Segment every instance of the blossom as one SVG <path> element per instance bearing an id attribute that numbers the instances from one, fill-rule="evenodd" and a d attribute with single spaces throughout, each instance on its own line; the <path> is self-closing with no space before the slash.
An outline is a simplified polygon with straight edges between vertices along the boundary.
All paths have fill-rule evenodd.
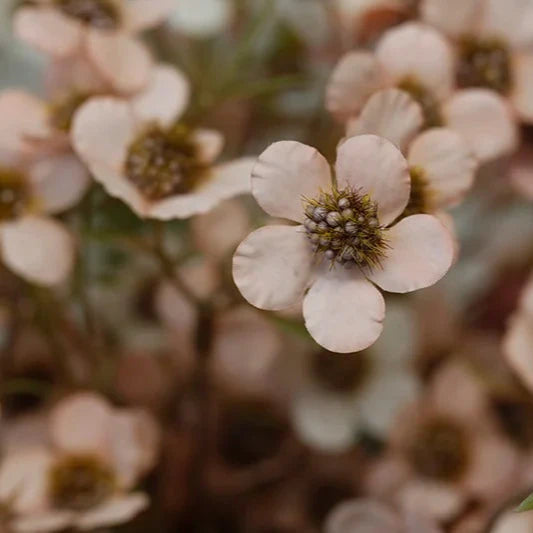
<path id="1" fill-rule="evenodd" d="M 188 217 L 207 212 L 223 200 L 249 191 L 249 176 L 252 160 L 245 157 L 224 164 L 212 165 L 223 149 L 223 136 L 216 131 L 203 129 L 193 130 L 180 120 L 189 100 L 189 84 L 180 72 L 170 66 L 161 65 L 153 69 L 151 80 L 146 90 L 129 99 L 106 97 L 92 98 L 76 112 L 71 133 L 72 142 L 76 151 L 89 168 L 97 181 L 102 184 L 109 194 L 126 202 L 138 216 L 165 220 Z"/>
<path id="2" fill-rule="evenodd" d="M 151 64 L 151 57 L 145 46 L 133 37 L 135 33 L 151 27 L 161 22 L 173 8 L 174 0 L 39 0 L 18 8 L 14 16 L 14 29 L 17 35 L 28 43 L 57 58 L 80 56 L 85 58 L 117 89 L 127 91 L 140 89 L 147 81 Z"/>
<path id="3" fill-rule="evenodd" d="M 373 135 L 361 135 L 347 140 L 339 146 L 335 170 L 336 183 L 332 183 L 329 165 L 324 157 L 315 149 L 297 142 L 286 141 L 273 144 L 261 155 L 252 172 L 252 194 L 269 215 L 295 221 L 297 225 L 273 225 L 256 230 L 239 245 L 233 259 L 234 281 L 245 299 L 260 309 L 281 310 L 303 300 L 303 313 L 307 329 L 318 344 L 331 351 L 347 353 L 363 350 L 375 342 L 382 330 L 385 311 L 384 298 L 374 284 L 387 291 L 403 293 L 430 286 L 438 281 L 449 269 L 453 258 L 453 239 L 441 223 L 432 215 L 418 214 L 395 222 L 407 205 L 410 192 L 410 182 L 407 162 L 397 148 L 387 140 Z"/>
<path id="4" fill-rule="evenodd" d="M 15 532 L 54 531 L 72 527 L 82 530 L 91 530 L 128 521 L 148 505 L 147 495 L 139 492 L 130 492 L 140 476 L 152 467 L 156 456 L 158 440 L 158 428 L 152 417 L 143 411 L 112 408 L 101 396 L 93 393 L 76 393 L 61 400 L 50 411 L 47 418 L 47 433 L 41 436 L 41 442 L 25 441 L 8 449 L 0 464 L 0 500 L 13 514 L 12 527 Z"/>
<path id="5" fill-rule="evenodd" d="M 447 127 L 461 134 L 481 162 L 492 160 L 512 152 L 517 146 L 517 125 L 512 111 L 506 100 L 495 91 L 485 88 L 469 88 L 457 90 L 455 79 L 455 58 L 452 46 L 444 36 L 431 26 L 417 22 L 409 22 L 387 31 L 377 43 L 375 52 L 356 50 L 348 53 L 339 61 L 329 81 L 326 96 L 326 105 L 329 111 L 344 121 L 357 116 L 370 96 L 377 90 L 390 87 L 397 87 L 409 93 L 422 107 L 424 114 L 424 127 Z"/>

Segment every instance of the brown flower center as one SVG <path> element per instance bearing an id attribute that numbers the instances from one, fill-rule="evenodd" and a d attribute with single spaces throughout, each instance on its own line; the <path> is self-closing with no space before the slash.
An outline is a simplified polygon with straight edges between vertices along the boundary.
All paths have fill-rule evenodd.
<path id="1" fill-rule="evenodd" d="M 49 111 L 50 123 L 54 128 L 63 132 L 69 132 L 72 124 L 72 120 L 75 113 L 81 105 L 85 103 L 93 94 L 85 92 L 73 92 L 57 100 L 50 105 Z"/>
<path id="2" fill-rule="evenodd" d="M 462 475 L 469 461 L 469 452 L 467 436 L 463 428 L 453 421 L 443 418 L 436 418 L 421 425 L 408 450 L 408 455 L 413 466 L 418 473 L 427 478 L 443 481 L 454 481 Z"/>
<path id="3" fill-rule="evenodd" d="M 115 486 L 114 476 L 110 469 L 96 457 L 80 455 L 66 457 L 57 462 L 52 468 L 49 475 L 50 488 L 54 505 L 60 508 L 82 511 L 89 509 L 103 502 L 113 493 Z"/>
<path id="4" fill-rule="evenodd" d="M 118 27 L 120 20 L 120 14 L 116 4 L 113 0 L 55 0 L 55 3 L 58 7 L 65 15 L 78 19 L 83 23 L 101 29 L 114 29 Z"/>
<path id="5" fill-rule="evenodd" d="M 497 39 L 481 39 L 467 36 L 459 42 L 459 59 L 457 75 L 458 84 L 463 87 L 481 87 L 488 88 L 503 94 L 509 93 L 512 83 L 512 77 L 509 51 L 506 44 Z"/>
<path id="6" fill-rule="evenodd" d="M 136 139 L 129 148 L 125 168 L 126 176 L 140 191 L 144 196 L 151 200 L 159 200 L 172 195 L 186 193 L 193 189 L 204 176 L 207 169 L 204 163 L 200 159 L 197 146 L 189 129 L 182 125 L 177 125 L 167 130 L 157 127 L 153 127 Z"/>
<path id="7" fill-rule="evenodd" d="M 333 188 L 332 193 L 322 193 L 318 199 L 304 199 L 305 205 L 305 220 L 304 225 L 307 236 L 317 253 L 321 254 L 334 265 L 335 261 L 348 267 L 356 266 L 372 268 L 380 265 L 380 261 L 384 258 L 387 249 L 387 245 L 383 235 L 385 229 L 380 224 L 377 214 L 377 205 L 367 196 L 350 189 L 340 190 Z"/>
<path id="8" fill-rule="evenodd" d="M 406 78 L 396 85 L 400 89 L 408 93 L 422 108 L 424 119 L 424 129 L 442 126 L 443 124 L 440 108 L 438 101 L 430 91 L 417 81 L 411 78 Z"/>
<path id="9" fill-rule="evenodd" d="M 25 176 L 21 173 L 13 169 L 0 167 L 0 220 L 11 220 L 16 218 L 23 213 L 29 202 L 29 194 L 27 182 Z"/>
<path id="10" fill-rule="evenodd" d="M 409 201 L 401 217 L 405 217 L 416 214 L 421 214 L 430 212 L 428 189 L 428 182 L 425 176 L 424 170 L 419 167 L 410 167 L 411 187 Z"/>

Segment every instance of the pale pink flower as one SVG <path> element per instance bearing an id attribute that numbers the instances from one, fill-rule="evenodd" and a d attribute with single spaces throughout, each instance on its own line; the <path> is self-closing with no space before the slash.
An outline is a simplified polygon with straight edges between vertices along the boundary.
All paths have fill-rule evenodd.
<path id="1" fill-rule="evenodd" d="M 188 82 L 179 71 L 170 66 L 161 65 L 153 69 L 147 89 L 128 100 L 110 97 L 94 98 L 82 106 L 75 115 L 71 134 L 74 148 L 89 168 L 97 181 L 101 183 L 109 194 L 125 201 L 138 216 L 165 220 L 188 217 L 208 211 L 226 199 L 249 191 L 249 175 L 253 160 L 245 157 L 227 163 L 212 165 L 223 149 L 223 136 L 216 131 L 203 129 L 192 130 L 180 121 L 188 103 L 190 90 Z"/>
<path id="2" fill-rule="evenodd" d="M 9 449 L 0 463 L 0 500 L 13 514 L 11 525 L 13 531 L 23 533 L 56 531 L 71 527 L 82 530 L 91 530 L 128 521 L 149 505 L 146 494 L 132 491 L 139 478 L 153 467 L 156 458 L 159 436 L 158 426 L 149 414 L 143 411 L 112 408 L 101 396 L 93 393 L 78 393 L 67 397 L 54 406 L 48 416 L 48 432 L 42 436 L 42 442 L 23 443 L 18 447 Z"/>
<path id="3" fill-rule="evenodd" d="M 255 231 L 242 242 L 235 253 L 233 264 L 234 280 L 242 295 L 253 305 L 262 309 L 279 310 L 295 304 L 303 299 L 303 313 L 307 329 L 318 343 L 330 351 L 348 353 L 362 350 L 374 343 L 382 331 L 385 308 L 384 299 L 374 283 L 386 291 L 404 293 L 430 286 L 438 281 L 448 271 L 453 259 L 453 239 L 436 217 L 424 214 L 407 217 L 394 224 L 407 205 L 410 192 L 410 182 L 407 162 L 397 148 L 387 140 L 373 135 L 361 135 L 347 140 L 339 146 L 335 171 L 337 184 L 333 185 L 329 163 L 316 149 L 296 142 L 286 141 L 273 144 L 260 156 L 252 174 L 252 192 L 259 204 L 269 215 L 295 221 L 297 225 L 271 225 Z"/>
<path id="4" fill-rule="evenodd" d="M 339 62 L 332 75 L 327 88 L 326 105 L 329 111 L 344 121 L 357 116 L 370 96 L 379 89 L 397 87 L 406 91 L 421 104 L 424 112 L 424 127 L 444 126 L 456 131 L 468 142 L 475 155 L 483 162 L 508 154 L 516 148 L 518 135 L 516 121 L 507 100 L 495 92 L 485 88 L 473 88 L 456 90 L 454 50 L 446 38 L 431 26 L 416 22 L 409 22 L 387 31 L 377 43 L 375 52 L 356 50 L 345 55 Z"/>
<path id="5" fill-rule="evenodd" d="M 132 91 L 140 89 L 147 81 L 151 64 L 151 57 L 146 47 L 134 37 L 135 33 L 159 24 L 174 8 L 174 0 L 38 0 L 18 8 L 14 16 L 14 28 L 17 35 L 28 43 L 57 58 L 81 56 L 87 59 L 109 83 L 119 90 Z"/>

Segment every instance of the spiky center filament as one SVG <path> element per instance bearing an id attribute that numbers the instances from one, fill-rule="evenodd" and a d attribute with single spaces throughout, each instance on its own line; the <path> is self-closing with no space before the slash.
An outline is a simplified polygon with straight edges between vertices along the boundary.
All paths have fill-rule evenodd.
<path id="1" fill-rule="evenodd" d="M 172 195 L 186 193 L 193 189 L 206 173 L 207 168 L 199 156 L 199 150 L 188 127 L 179 124 L 169 129 L 164 130 L 158 127 L 153 127 L 136 139 L 129 148 L 125 168 L 126 176 L 148 200 L 159 200 Z"/>
<path id="2" fill-rule="evenodd" d="M 410 167 L 411 187 L 409 201 L 401 217 L 406 217 L 411 215 L 418 214 L 429 213 L 431 209 L 430 206 L 428 181 L 426 179 L 424 170 L 419 167 Z"/>
<path id="3" fill-rule="evenodd" d="M 503 42 L 497 39 L 482 39 L 466 36 L 459 42 L 459 58 L 457 74 L 458 84 L 462 87 L 481 87 L 488 88 L 502 94 L 508 93 L 512 85 L 511 61 L 508 48 Z"/>
<path id="4" fill-rule="evenodd" d="M 458 479 L 463 473 L 469 461 L 469 452 L 467 436 L 463 428 L 452 420 L 444 418 L 435 418 L 422 425 L 414 438 L 408 451 L 411 462 L 417 472 L 424 477 L 441 481 L 453 481 Z"/>
<path id="5" fill-rule="evenodd" d="M 400 81 L 397 85 L 398 88 L 408 93 L 422 108 L 424 119 L 424 129 L 442 126 L 443 122 L 439 103 L 433 94 L 425 87 L 415 79 L 409 77 Z"/>
<path id="6" fill-rule="evenodd" d="M 93 94 L 86 92 L 73 92 L 51 103 L 49 110 L 50 124 L 56 129 L 63 132 L 68 133 L 72 124 L 72 120 L 75 113 L 81 105 L 85 103 Z"/>
<path id="7" fill-rule="evenodd" d="M 89 509 L 103 502 L 112 495 L 115 487 L 115 481 L 112 471 L 97 457 L 86 455 L 64 457 L 51 468 L 49 475 L 49 482 L 53 503 L 60 508 L 81 511 Z"/>
<path id="8" fill-rule="evenodd" d="M 29 193 L 27 181 L 24 175 L 15 169 L 5 168 L 0 167 L 0 219 L 2 221 L 15 219 L 23 213 L 29 202 Z"/>
<path id="9" fill-rule="evenodd" d="M 114 29 L 118 27 L 120 20 L 120 14 L 116 3 L 112 0 L 55 0 L 55 3 L 65 15 L 78 19 L 83 23 L 101 29 Z"/>
<path id="10" fill-rule="evenodd" d="M 326 389 L 334 392 L 345 393 L 350 393 L 355 391 L 364 385 L 371 371 L 371 360 L 365 352 L 353 354 L 337 354 L 325 350 L 314 353 L 311 364 L 314 378 Z"/>
<path id="11" fill-rule="evenodd" d="M 384 237 L 385 229 L 379 222 L 376 203 L 372 201 L 369 196 L 350 189 L 338 190 L 334 187 L 331 193 L 323 193 L 316 199 L 305 199 L 305 217 L 304 226 L 308 237 L 316 253 L 322 255 L 333 264 L 338 263 L 348 267 L 357 266 L 363 268 L 374 268 L 380 266 L 380 261 L 386 256 L 387 244 Z"/>

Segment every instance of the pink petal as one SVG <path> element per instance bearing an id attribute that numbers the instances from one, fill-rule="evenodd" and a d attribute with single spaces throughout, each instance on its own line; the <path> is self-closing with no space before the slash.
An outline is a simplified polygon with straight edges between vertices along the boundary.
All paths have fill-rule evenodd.
<path id="1" fill-rule="evenodd" d="M 34 216 L 27 216 L 13 222 L 3 224 L 0 228 L 0 245 L 4 263 L 14 272 L 32 283 L 45 286 L 55 285 L 64 281 L 70 273 L 74 263 L 75 249 L 74 243 L 71 235 L 62 224 L 52 219 Z"/>
<path id="2" fill-rule="evenodd" d="M 381 88 L 384 84 L 382 72 L 374 55 L 369 52 L 350 52 L 340 60 L 332 74 L 326 90 L 326 107 L 329 112 L 344 121 L 358 113 L 372 93 Z"/>
<path id="3" fill-rule="evenodd" d="M 484 0 L 422 0 L 420 9 L 422 19 L 429 24 L 438 28 L 446 34 L 454 38 L 458 38 L 466 34 L 471 34 L 479 21 L 479 16 L 481 5 Z"/>
<path id="4" fill-rule="evenodd" d="M 110 33 L 95 30 L 89 32 L 87 42 L 87 52 L 91 60 L 100 73 L 117 91 L 126 93 L 140 90 L 148 83 L 152 61 L 149 51 L 144 44 L 140 41 L 121 33 Z"/>
<path id="5" fill-rule="evenodd" d="M 533 318 L 526 314 L 515 316 L 511 321 L 509 329 L 504 339 L 503 350 L 507 361 L 519 379 L 533 392 L 533 357 L 531 357 L 531 348 L 533 345 Z"/>
<path id="6" fill-rule="evenodd" d="M 233 258 L 233 276 L 235 283 L 243 296 L 249 303 L 261 309 L 276 310 L 287 308 L 299 301 L 309 284 L 313 257 L 311 246 L 301 226 L 286 226 L 280 225 L 263 227 L 250 234 L 238 247 Z"/>
<path id="7" fill-rule="evenodd" d="M 224 138 L 223 134 L 215 130 L 201 128 L 194 131 L 193 134 L 194 139 L 199 151 L 199 158 L 207 164 L 211 164 L 219 157 L 223 150 L 224 146 Z"/>
<path id="8" fill-rule="evenodd" d="M 316 198 L 322 189 L 327 190 L 331 189 L 331 177 L 329 164 L 326 160 L 316 149 L 294 141 L 282 141 L 273 144 L 262 153 L 253 168 L 251 182 L 253 195 L 261 207 L 271 216 L 302 222 L 304 218 L 304 211 L 303 202 L 304 198 Z"/>
<path id="9" fill-rule="evenodd" d="M 533 53 L 515 53 L 512 58 L 513 79 L 512 84 L 512 94 L 510 95 L 511 101 L 520 118 L 525 122 L 529 123 L 533 123 Z"/>
<path id="10" fill-rule="evenodd" d="M 454 244 L 452 236 L 437 218 L 429 215 L 413 215 L 402 220 L 391 228 L 386 235 L 390 248 L 387 252 L 387 256 L 382 260 L 382 265 L 367 273 L 368 278 L 386 291 L 402 293 L 409 292 L 433 285 L 445 275 L 452 263 L 454 255 Z"/>
<path id="11" fill-rule="evenodd" d="M 376 56 L 393 84 L 406 79 L 411 79 L 420 84 L 437 98 L 441 99 L 446 97 L 452 92 L 454 85 L 454 59 L 451 47 L 445 38 L 431 27 L 420 23 L 411 22 L 403 24 L 394 29 L 388 30 L 378 44 L 376 51 Z"/>
<path id="12" fill-rule="evenodd" d="M 415 139 L 409 148 L 408 161 L 410 166 L 421 169 L 428 184 L 432 209 L 449 207 L 461 201 L 465 194 L 472 186 L 477 169 L 477 161 L 460 135 L 452 130 L 443 128 L 436 128 L 427 131 Z"/>
<path id="13" fill-rule="evenodd" d="M 325 270 L 312 285 L 304 300 L 303 311 L 306 326 L 311 335 L 318 344 L 331 351 L 341 353 L 348 353 L 360 351 L 372 345 L 382 332 L 385 313 L 385 302 L 380 292 L 359 273 L 354 271 L 349 271 L 341 267 L 336 267 L 331 270 Z"/>
<path id="14" fill-rule="evenodd" d="M 164 22 L 167 17 L 176 9 L 176 0 L 130 0 L 126 2 L 125 11 L 126 18 L 125 25 L 128 31 L 137 32 L 145 30 Z"/>
<path id="15" fill-rule="evenodd" d="M 82 26 L 72 18 L 65 16 L 56 8 L 45 6 L 23 7 L 17 10 L 13 20 L 14 30 L 18 37 L 30 44 L 51 55 L 64 57 L 75 53 L 80 45 L 83 31 Z"/>
<path id="16" fill-rule="evenodd" d="M 406 92 L 396 89 L 387 89 L 375 93 L 368 101 L 358 118 L 350 122 L 347 129 L 347 136 L 353 136 L 367 134 L 373 134 L 388 139 L 404 152 L 408 144 L 422 127 L 424 120 L 421 107 Z"/>
<path id="17" fill-rule="evenodd" d="M 343 502 L 336 506 L 326 519 L 324 530 L 325 533 L 405 533 L 400 520 L 399 516 L 386 506 L 376 501 L 369 499 L 355 499 Z"/>
<path id="18" fill-rule="evenodd" d="M 65 530 L 73 523 L 75 515 L 72 511 L 67 511 L 51 510 L 33 514 L 25 515 L 15 518 L 12 524 L 14 533 L 45 533 Z"/>
<path id="19" fill-rule="evenodd" d="M 528 0 L 507 0 L 503 2 L 500 0 L 484 0 L 484 8 L 481 13 L 482 17 L 482 32 L 491 38 L 498 38 L 506 42 L 515 47 L 525 47 L 533 44 L 533 3 Z"/>
<path id="20" fill-rule="evenodd" d="M 490 531 L 490 533 L 530 533 L 533 529 L 533 513 L 527 512 L 517 513 L 515 509 L 506 512 L 501 515 L 495 520 L 494 525 Z"/>
<path id="21" fill-rule="evenodd" d="M 377 203 L 379 220 L 382 225 L 388 225 L 400 215 L 407 205 L 410 193 L 410 179 L 407 162 L 401 153 L 389 140 L 373 135 L 363 135 L 356 137 L 352 137 L 341 144 L 338 149 L 336 166 L 337 182 L 340 189 L 347 187 L 369 194 L 372 200 Z"/>
<path id="22" fill-rule="evenodd" d="M 482 163 L 508 154 L 516 148 L 518 143 L 518 135 L 517 126 L 510 109 L 504 99 L 492 91 L 481 89 L 466 89 L 455 93 L 444 105 L 443 110 L 446 126 L 456 131 L 467 141 L 474 153 Z"/>
<path id="23" fill-rule="evenodd" d="M 190 92 L 190 86 L 188 81 L 182 73 L 173 66 L 169 65 L 160 64 L 152 69 L 151 77 L 147 87 L 132 99 L 133 110 L 137 118 L 141 122 L 146 122 L 155 121 L 164 127 L 170 125 L 182 115 L 186 108 L 189 102 Z"/>

